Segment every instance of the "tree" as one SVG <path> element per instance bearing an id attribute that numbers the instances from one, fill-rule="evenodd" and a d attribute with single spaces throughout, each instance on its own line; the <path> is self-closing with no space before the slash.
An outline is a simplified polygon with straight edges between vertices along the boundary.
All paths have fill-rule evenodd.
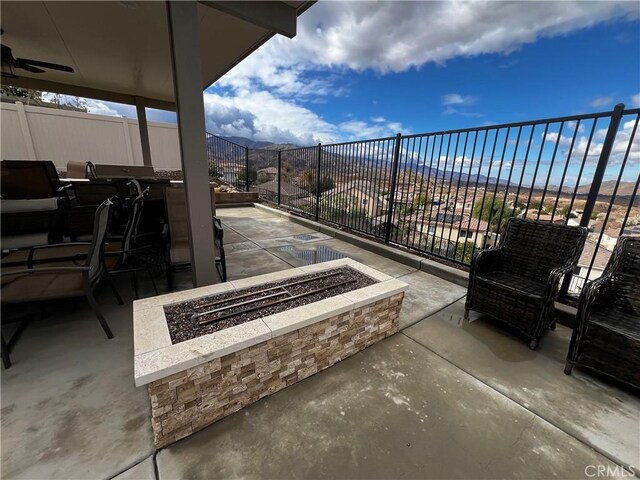
<path id="1" fill-rule="evenodd" d="M 559 214 L 562 218 L 566 219 L 573 218 L 577 218 L 577 215 L 570 210 L 570 205 L 565 205 L 561 210 L 560 208 Z"/>
<path id="2" fill-rule="evenodd" d="M 256 170 L 251 168 L 249 168 L 248 173 L 248 181 L 250 185 L 256 183 L 258 174 Z M 246 183 L 247 181 L 247 171 L 246 167 L 243 167 L 239 169 L 238 174 L 238 180 Z"/>
<path id="3" fill-rule="evenodd" d="M 209 165 L 209 175 L 210 179 L 217 179 L 219 178 L 219 174 L 216 166 L 214 162 L 210 160 Z"/>
<path id="4" fill-rule="evenodd" d="M 468 265 L 470 265 L 475 246 L 474 242 L 467 241 L 465 242 L 461 242 L 457 244 L 455 258 L 458 261 L 460 261 Z"/>
<path id="5" fill-rule="evenodd" d="M 319 186 L 320 194 L 334 188 L 334 182 L 331 176 L 323 175 L 325 176 L 320 177 L 320 184 Z M 315 174 L 314 176 L 312 172 L 311 182 L 309 188 L 310 193 L 317 196 L 317 187 L 315 179 Z"/>
<path id="6" fill-rule="evenodd" d="M 260 171 L 262 172 L 258 172 L 257 179 L 258 184 L 262 184 L 268 182 L 269 180 L 269 176 L 267 173 Z"/>
<path id="7" fill-rule="evenodd" d="M 0 92 L 8 96 L 19 98 L 24 98 L 24 99 L 40 101 L 42 100 L 42 92 L 37 90 L 33 90 L 16 87 L 6 85 L 0 86 Z"/>
<path id="8" fill-rule="evenodd" d="M 519 210 L 516 206 L 509 206 L 505 201 L 503 197 L 487 193 L 484 198 L 476 201 L 473 206 L 472 213 L 472 217 L 488 222 L 492 231 L 496 232 L 500 232 L 504 231 L 507 220 L 517 214 Z"/>

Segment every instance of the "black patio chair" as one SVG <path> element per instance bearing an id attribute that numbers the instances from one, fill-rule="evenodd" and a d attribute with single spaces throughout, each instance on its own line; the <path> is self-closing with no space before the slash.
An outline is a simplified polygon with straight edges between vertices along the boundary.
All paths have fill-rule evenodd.
<path id="1" fill-rule="evenodd" d="M 640 236 L 621 236 L 602 276 L 586 285 L 581 293 L 576 322 L 571 340 L 564 372 L 568 375 L 574 366 L 582 367 L 613 378 L 640 390 Z"/>
<path id="2" fill-rule="evenodd" d="M 577 264 L 587 236 L 587 228 L 538 222 L 519 218 L 510 218 L 504 236 L 497 247 L 477 252 L 472 259 L 465 310 L 465 320 L 471 309 L 494 317 L 530 340 L 530 349 L 536 349 L 541 337 L 546 330 L 555 328 L 554 302 L 565 274 L 571 273 Z"/>
<path id="3" fill-rule="evenodd" d="M 108 338 L 114 337 L 95 299 L 94 292 L 101 280 L 106 279 L 118 301 L 122 305 L 122 300 L 107 276 L 104 259 L 105 240 L 109 229 L 113 203 L 108 198 L 98 208 L 95 215 L 93 238 L 89 246 L 88 253 L 74 261 L 73 259 L 79 245 L 71 243 L 33 247 L 31 257 L 37 256 L 37 251 L 56 250 L 59 256 L 64 256 L 66 251 L 71 255 L 67 263 L 32 265 L 26 268 L 8 269 L 3 268 L 1 275 L 3 279 L 2 289 L 0 293 L 2 305 L 20 304 L 79 297 L 86 297 L 92 309 Z"/>

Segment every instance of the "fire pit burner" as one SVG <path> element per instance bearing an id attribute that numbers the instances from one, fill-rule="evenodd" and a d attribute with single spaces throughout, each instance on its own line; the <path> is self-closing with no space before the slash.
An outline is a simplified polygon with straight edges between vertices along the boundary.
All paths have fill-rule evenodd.
<path id="1" fill-rule="evenodd" d="M 295 277 L 285 281 L 275 282 L 259 286 L 165 306 L 164 308 L 171 339 L 174 344 L 279 312 L 317 301 L 376 283 L 364 274 L 348 267 L 343 267 L 338 269 Z"/>

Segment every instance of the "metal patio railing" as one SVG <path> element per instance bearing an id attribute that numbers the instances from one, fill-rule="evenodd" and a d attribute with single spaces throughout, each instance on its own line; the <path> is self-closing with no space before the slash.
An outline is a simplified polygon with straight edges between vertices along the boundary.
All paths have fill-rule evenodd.
<path id="1" fill-rule="evenodd" d="M 208 142 L 210 159 L 221 180 L 244 190 L 258 191 L 262 198 L 315 219 L 351 229 L 392 245 L 396 245 L 468 266 L 474 251 L 496 245 L 509 217 L 517 216 L 546 221 L 589 226 L 591 232 L 578 268 L 563 286 L 563 293 L 576 298 L 585 282 L 599 276 L 618 237 L 623 233 L 640 233 L 640 201 L 637 196 L 640 177 L 640 109 L 627 109 L 620 103 L 613 111 L 454 130 L 281 150 L 249 149 L 211 135 Z"/>

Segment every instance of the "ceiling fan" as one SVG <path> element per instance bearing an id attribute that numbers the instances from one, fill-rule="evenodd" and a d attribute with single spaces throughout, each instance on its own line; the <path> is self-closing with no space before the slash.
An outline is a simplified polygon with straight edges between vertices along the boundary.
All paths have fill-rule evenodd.
<path id="1" fill-rule="evenodd" d="M 1 56 L 1 76 L 7 78 L 18 78 L 18 75 L 13 71 L 16 69 L 22 69 L 32 73 L 45 73 L 44 69 L 57 70 L 65 72 L 74 73 L 74 69 L 69 66 L 31 59 L 21 58 L 14 58 L 12 52 L 11 48 L 3 44 L 0 44 L 1 48 L 0 54 Z"/>

